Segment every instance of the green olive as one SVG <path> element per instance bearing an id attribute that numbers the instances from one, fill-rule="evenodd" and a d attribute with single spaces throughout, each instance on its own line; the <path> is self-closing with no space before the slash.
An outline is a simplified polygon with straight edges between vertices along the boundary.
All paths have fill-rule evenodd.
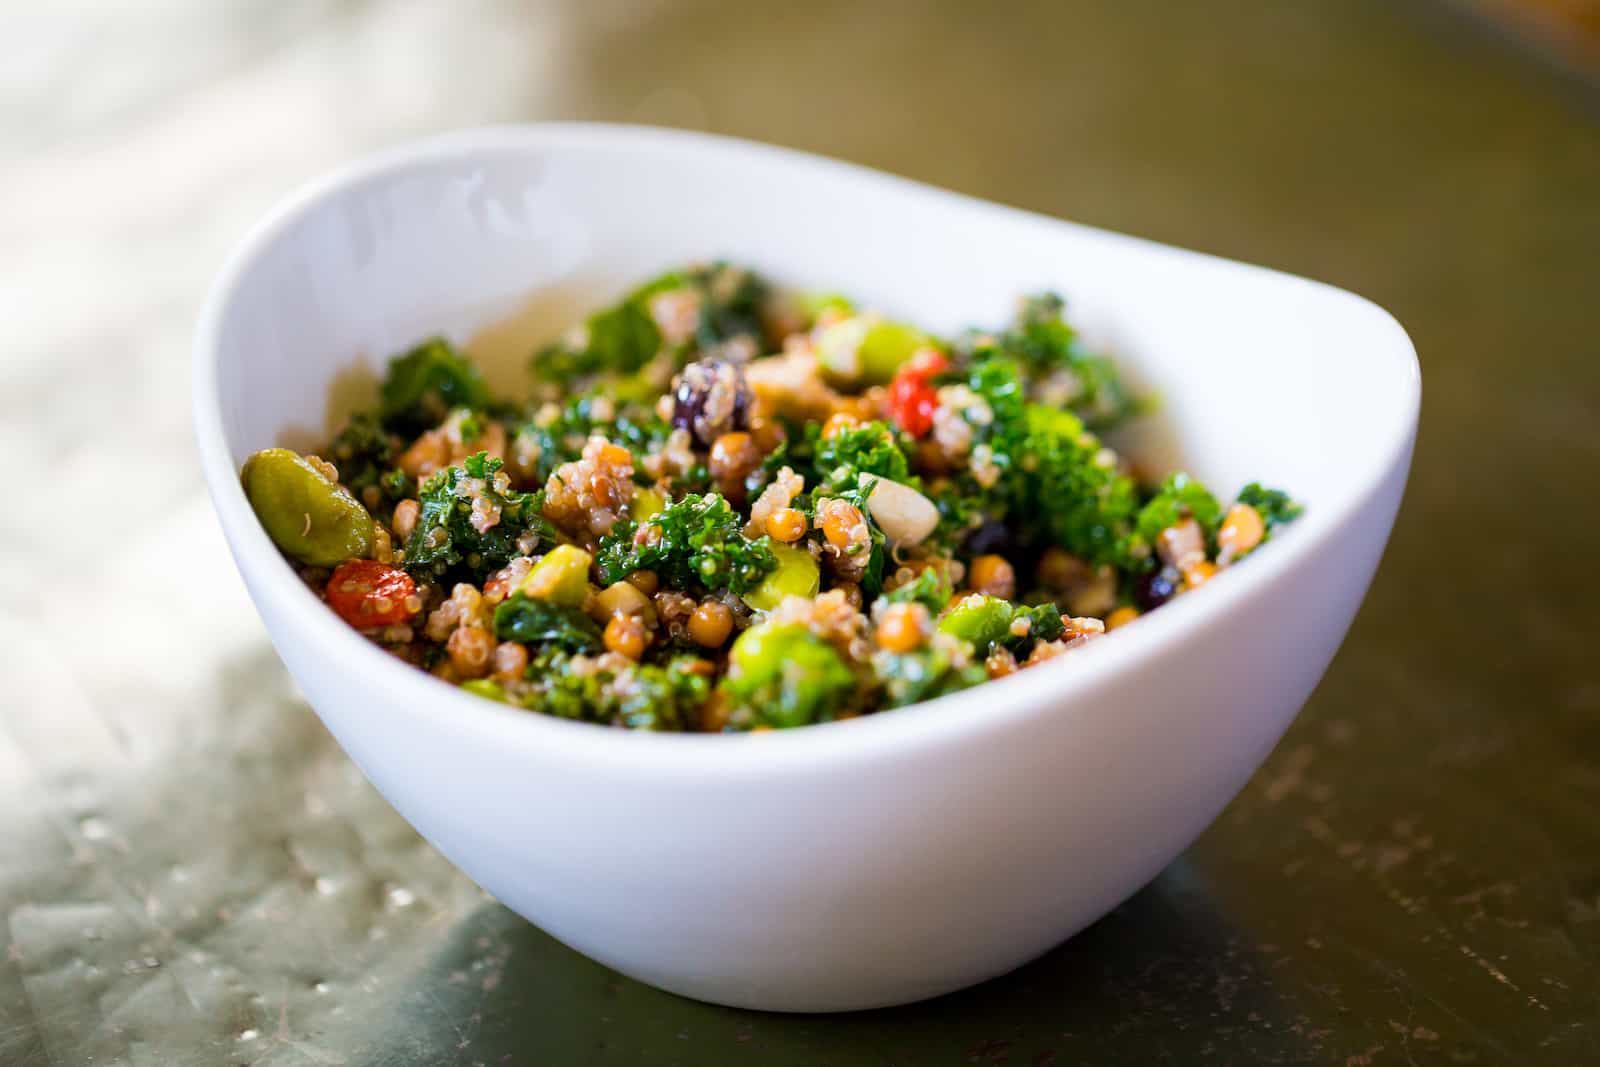
<path id="1" fill-rule="evenodd" d="M 787 596 L 816 597 L 820 587 L 820 571 L 816 561 L 807 549 L 788 545 L 773 544 L 772 551 L 778 563 L 777 568 L 767 574 L 759 584 L 743 594 L 742 598 L 749 606 L 758 610 L 772 610 Z"/>
<path id="2" fill-rule="evenodd" d="M 253 454 L 245 464 L 241 475 L 245 493 L 268 535 L 281 550 L 298 561 L 312 566 L 333 566 L 350 559 L 370 557 L 374 540 L 374 521 L 364 506 L 347 490 L 331 480 L 299 454 L 284 448 L 271 448 Z"/>

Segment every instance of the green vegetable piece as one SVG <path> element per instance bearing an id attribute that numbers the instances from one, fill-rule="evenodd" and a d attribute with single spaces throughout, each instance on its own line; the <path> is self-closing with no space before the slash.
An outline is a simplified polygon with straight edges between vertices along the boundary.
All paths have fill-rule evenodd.
<path id="1" fill-rule="evenodd" d="M 588 323 L 589 342 L 588 353 L 598 368 L 624 374 L 634 373 L 654 356 L 661 343 L 660 333 L 648 312 L 630 301 L 592 316 Z"/>
<path id="2" fill-rule="evenodd" d="M 403 434 L 415 434 L 435 426 L 454 408 L 485 408 L 491 401 L 490 390 L 476 367 L 443 338 L 435 337 L 423 342 L 390 362 L 388 374 L 380 389 L 380 417 L 385 427 Z"/>
<path id="3" fill-rule="evenodd" d="M 534 598 L 569 607 L 581 607 L 588 592 L 588 574 L 594 560 L 588 553 L 572 545 L 558 545 L 547 554 L 531 569 L 518 586 L 517 591 Z"/>
<path id="4" fill-rule="evenodd" d="M 873 324 L 862 339 L 858 353 L 862 381 L 869 385 L 887 384 L 894 376 L 899 367 L 911 357 L 914 352 L 931 342 L 926 335 L 912 327 L 897 322 L 881 321 Z"/>
<path id="5" fill-rule="evenodd" d="M 268 535 L 283 552 L 306 565 L 333 566 L 350 559 L 369 557 L 374 543 L 374 522 L 365 507 L 344 488 L 329 479 L 299 454 L 284 448 L 270 448 L 253 454 L 244 465 L 241 476 L 245 493 Z"/>
<path id="6" fill-rule="evenodd" d="M 1139 512 L 1136 525 L 1138 535 L 1152 544 L 1162 531 L 1180 522 L 1187 517 L 1193 517 L 1209 539 L 1214 535 L 1222 517 L 1222 507 L 1205 486 L 1180 472 L 1172 475 L 1166 480 L 1156 494 Z"/>
<path id="7" fill-rule="evenodd" d="M 740 595 L 757 585 L 776 565 L 768 536 L 749 541 L 742 533 L 744 520 L 719 493 L 698 494 L 690 493 L 645 521 L 621 520 L 600 541 L 598 558 L 601 578 L 607 586 L 638 570 L 654 570 L 669 586 L 680 589 L 695 587 L 711 590 L 729 589 Z"/>
<path id="8" fill-rule="evenodd" d="M 855 676 L 834 648 L 815 636 L 803 624 L 766 622 L 752 627 L 739 636 L 730 652 L 730 671 L 723 683 L 733 705 L 729 725 L 735 729 L 763 725 L 786 728 L 832 719 L 835 711 L 847 705 L 856 687 Z"/>
<path id="9" fill-rule="evenodd" d="M 816 341 L 819 360 L 828 377 L 836 382 L 878 385 L 889 383 L 899 367 L 919 348 L 930 342 L 926 335 L 909 326 L 868 316 L 856 316 L 835 322 L 823 330 Z"/>
<path id="10" fill-rule="evenodd" d="M 501 684 L 489 679 L 471 679 L 460 683 L 459 688 L 476 696 L 497 702 L 506 702 L 506 694 Z"/>
<path id="11" fill-rule="evenodd" d="M 745 603 L 756 610 L 772 610 L 787 596 L 816 597 L 820 587 L 820 568 L 810 552 L 803 548 L 781 544 L 773 544 L 771 551 L 778 565 L 754 588 L 742 595 Z"/>
<path id="12" fill-rule="evenodd" d="M 583 673 L 571 670 L 571 653 L 546 649 L 535 658 L 527 673 L 530 686 L 519 702 L 531 711 L 569 719 L 650 731 L 680 731 L 693 728 L 710 691 L 710 681 L 702 674 L 701 660 L 693 656 L 679 656 L 662 665 L 638 664 L 619 667 L 592 664 Z"/>
<path id="13" fill-rule="evenodd" d="M 847 315 L 854 314 L 855 308 L 851 301 L 841 294 L 821 292 L 803 292 L 792 296 L 793 306 L 812 323 L 826 311 L 837 311 Z"/>
<path id="14" fill-rule="evenodd" d="M 1105 430 L 1141 412 L 1146 407 L 1126 389 L 1111 359 L 1088 352 L 1074 329 L 1064 319 L 1064 302 L 1058 294 L 1046 292 L 1027 297 L 1013 326 L 998 334 L 973 331 L 957 345 L 958 352 L 975 365 L 997 357 L 1022 364 L 1032 377 L 1032 398 L 1052 407 L 1066 407 L 1092 429 Z"/>
<path id="15" fill-rule="evenodd" d="M 1058 607 L 1052 602 L 1030 607 L 1014 604 L 1004 599 L 980 594 L 970 594 L 956 602 L 939 621 L 939 630 L 971 643 L 977 656 L 986 656 L 997 646 L 1003 646 L 1019 654 L 1028 652 L 1036 642 L 1058 640 L 1066 630 Z"/>
<path id="16" fill-rule="evenodd" d="M 859 351 L 869 327 L 868 321 L 860 317 L 852 317 L 832 323 L 817 335 L 816 349 L 820 365 L 827 378 L 836 383 L 847 384 L 859 381 L 861 374 Z"/>
<path id="17" fill-rule="evenodd" d="M 979 655 L 984 655 L 997 643 L 1009 637 L 1013 611 L 1011 602 L 1000 598 L 979 594 L 971 594 L 958 601 L 938 622 L 939 630 L 971 643 Z"/>
<path id="18" fill-rule="evenodd" d="M 554 530 L 542 514 L 543 492 L 524 493 L 511 489 L 501 460 L 480 452 L 434 474 L 418 489 L 421 506 L 418 522 L 405 544 L 405 568 L 419 578 L 438 580 L 454 570 L 479 583 L 514 557 L 555 542 Z M 480 531 L 473 521 L 475 499 L 491 505 L 500 518 L 494 525 Z"/>
<path id="19" fill-rule="evenodd" d="M 908 460 L 888 425 L 880 421 L 875 421 L 839 432 L 823 440 L 819 430 L 807 429 L 808 436 L 816 433 L 814 463 L 820 479 L 833 489 L 853 488 L 859 484 L 862 475 L 873 475 L 916 487 L 920 482 L 909 474 Z"/>
<path id="20" fill-rule="evenodd" d="M 358 499 L 369 499 L 369 490 L 376 489 L 379 517 L 388 518 L 396 501 L 417 495 L 414 481 L 395 466 L 402 444 L 399 438 L 385 431 L 374 413 L 360 412 L 351 415 L 323 455 L 338 467 L 341 483 Z"/>
<path id="21" fill-rule="evenodd" d="M 569 653 L 599 651 L 602 642 L 600 630 L 580 609 L 530 597 L 523 593 L 517 592 L 496 607 L 493 620 L 496 638 L 534 645 L 553 645 Z"/>
<path id="22" fill-rule="evenodd" d="M 631 504 L 631 517 L 636 522 L 642 522 L 660 514 L 667 506 L 668 500 L 664 493 L 652 488 L 637 488 Z"/>

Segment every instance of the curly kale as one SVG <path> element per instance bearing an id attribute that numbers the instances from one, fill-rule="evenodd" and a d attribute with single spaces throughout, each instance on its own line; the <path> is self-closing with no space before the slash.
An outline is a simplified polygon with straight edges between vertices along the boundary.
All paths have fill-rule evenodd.
<path id="1" fill-rule="evenodd" d="M 580 328 L 567 336 L 538 350 L 533 357 L 532 370 L 537 379 L 563 385 L 604 372 L 616 374 L 633 374 L 655 357 L 662 344 L 660 332 L 645 306 L 630 299 L 591 315 Z"/>
<path id="2" fill-rule="evenodd" d="M 618 522 L 611 532 L 601 539 L 598 555 L 599 571 L 607 584 L 619 581 L 635 570 L 652 570 L 671 588 L 728 589 L 737 594 L 747 592 L 778 565 L 767 536 L 750 541 L 742 533 L 743 521 L 720 493 L 687 494 L 641 524 L 630 521 Z"/>
<path id="3" fill-rule="evenodd" d="M 975 428 L 977 440 L 990 449 L 997 476 L 985 487 L 970 470 L 961 476 L 960 489 L 986 516 L 1007 520 L 1015 527 L 1030 526 L 1046 535 L 1043 543 L 1056 544 L 1094 563 L 1127 564 L 1127 543 L 1139 501 L 1134 480 L 1120 473 L 1099 441 L 1074 414 L 1025 401 L 1020 368 L 1010 360 L 992 359 L 972 367 L 967 384 L 989 403 L 993 416 L 989 425 Z"/>
<path id="4" fill-rule="evenodd" d="M 435 336 L 390 361 L 387 375 L 381 386 L 379 416 L 384 427 L 396 433 L 410 436 L 434 427 L 454 408 L 484 409 L 492 403 L 489 388 L 476 367 L 444 338 Z"/>
<path id="5" fill-rule="evenodd" d="M 1259 483 L 1252 482 L 1238 493 L 1237 502 L 1255 508 L 1263 518 L 1268 538 L 1278 528 L 1294 521 L 1303 514 L 1304 508 L 1283 491 L 1264 487 Z"/>
<path id="6" fill-rule="evenodd" d="M 572 669 L 572 657 L 564 651 L 552 650 L 534 659 L 526 674 L 536 684 L 521 701 L 530 710 L 575 720 L 642 730 L 682 731 L 696 728 L 698 712 L 710 693 L 710 683 L 697 666 L 695 657 L 677 657 L 662 665 L 647 664 L 633 665 L 616 670 L 597 668 L 580 672 Z"/>
<path id="7" fill-rule="evenodd" d="M 384 518 L 392 510 L 393 504 L 414 494 L 415 482 L 394 465 L 401 448 L 401 442 L 396 436 L 387 432 L 374 413 L 358 413 L 351 416 L 329 447 L 327 457 L 338 467 L 341 482 L 366 504 L 377 504 L 371 508 Z M 367 492 L 374 489 L 376 496 Z"/>
<path id="8" fill-rule="evenodd" d="M 1213 539 L 1221 519 L 1222 509 L 1215 496 L 1203 485 L 1181 472 L 1169 476 L 1137 515 L 1135 537 L 1147 545 L 1153 544 L 1162 531 L 1190 517 L 1196 520 L 1208 540 Z"/>
<path id="9" fill-rule="evenodd" d="M 697 319 L 692 339 L 672 351 L 674 363 L 680 366 L 698 354 L 739 338 L 746 338 L 759 349 L 762 338 L 761 308 L 768 294 L 766 283 L 749 271 L 719 263 L 668 272 L 635 289 L 617 303 L 591 315 L 579 329 L 534 353 L 531 367 L 537 379 L 565 386 L 600 374 L 627 375 L 635 373 L 662 352 L 664 339 L 650 310 L 651 299 L 664 293 L 682 291 L 696 301 Z"/>
<path id="10" fill-rule="evenodd" d="M 1111 360 L 1087 351 L 1074 328 L 1064 320 L 1064 301 L 1057 293 L 1047 292 L 1027 297 L 1013 326 L 997 335 L 981 333 L 969 334 L 959 347 L 962 355 L 976 364 L 995 358 L 1013 360 L 1025 368 L 1036 385 L 1036 399 L 1053 406 L 1065 406 L 1093 429 L 1106 429 L 1139 412 L 1141 406 L 1125 386 Z"/>
<path id="11" fill-rule="evenodd" d="M 1065 632 L 1065 624 L 1058 606 L 1053 601 L 1034 605 L 1015 605 L 1012 617 L 1013 627 L 1020 620 L 1026 620 L 1028 625 L 1026 634 L 1019 635 L 1012 633 L 1005 642 L 1013 652 L 1022 652 L 1030 649 L 1037 641 L 1054 641 L 1060 639 Z"/>
<path id="12" fill-rule="evenodd" d="M 813 464 L 822 484 L 835 489 L 858 485 L 861 474 L 870 474 L 903 483 L 912 483 L 907 458 L 897 442 L 893 431 L 883 422 L 874 421 L 857 427 L 836 432 L 832 437 L 822 438 L 817 424 L 808 425 L 807 436 L 813 443 Z"/>
<path id="13" fill-rule="evenodd" d="M 549 645 L 567 652 L 598 652 L 602 646 L 602 635 L 596 624 L 578 609 L 556 604 L 546 599 L 536 598 L 517 592 L 496 607 L 493 618 L 494 633 L 498 639 L 534 645 Z"/>
<path id="14" fill-rule="evenodd" d="M 530 553 L 537 545 L 553 545 L 556 533 L 542 514 L 543 494 L 514 491 L 501 473 L 503 462 L 480 452 L 457 465 L 439 470 L 420 487 L 421 511 L 415 528 L 405 544 L 404 567 L 415 575 L 435 578 L 457 570 L 479 583 L 515 556 Z M 481 532 L 472 523 L 474 498 L 499 511 L 498 521 Z"/>
<path id="15" fill-rule="evenodd" d="M 700 709 L 710 694 L 710 681 L 699 668 L 700 659 L 692 655 L 675 657 L 662 666 L 646 664 L 631 668 L 634 685 L 621 687 L 621 693 L 615 700 L 612 721 L 627 728 L 663 731 L 681 731 L 695 728 Z"/>
<path id="16" fill-rule="evenodd" d="M 751 271 L 720 262 L 705 266 L 696 266 L 668 274 L 652 283 L 655 292 L 686 287 L 700 296 L 699 318 L 694 343 L 701 352 L 741 339 L 747 339 L 759 348 L 763 338 L 762 308 L 769 296 L 769 286 L 760 276 Z"/>

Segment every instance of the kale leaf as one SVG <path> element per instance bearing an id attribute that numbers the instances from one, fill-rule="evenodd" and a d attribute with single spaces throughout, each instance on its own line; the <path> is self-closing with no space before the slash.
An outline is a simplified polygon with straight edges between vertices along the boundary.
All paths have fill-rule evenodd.
<path id="1" fill-rule="evenodd" d="M 545 599 L 530 597 L 518 591 L 496 607 L 492 620 L 496 638 L 529 644 L 550 645 L 568 652 L 596 652 L 602 647 L 602 637 L 598 626 L 577 608 L 559 605 Z"/>
<path id="2" fill-rule="evenodd" d="M 531 710 L 570 719 L 643 730 L 680 731 L 695 729 L 698 712 L 710 693 L 710 684 L 692 657 L 676 657 L 663 665 L 641 664 L 615 670 L 594 665 L 583 671 L 574 670 L 571 655 L 554 649 L 534 659 L 526 675 L 536 683 L 521 702 Z"/>
<path id="3" fill-rule="evenodd" d="M 1019 636 L 1013 634 L 1003 642 L 1014 652 L 1029 650 L 1037 641 L 1056 641 L 1065 633 L 1065 625 L 1059 608 L 1055 603 L 1047 602 L 1035 606 L 1015 605 L 1012 614 L 1013 625 L 1019 620 L 1027 620 L 1028 630 L 1025 635 Z"/>
<path id="4" fill-rule="evenodd" d="M 329 446 L 328 457 L 338 467 L 341 482 L 366 504 L 377 503 L 372 509 L 384 517 L 398 501 L 412 495 L 415 489 L 413 480 L 394 466 L 400 447 L 400 440 L 385 430 L 375 413 L 365 412 L 352 415 Z M 376 499 L 367 492 L 368 488 L 376 490 Z"/>
<path id="5" fill-rule="evenodd" d="M 635 289 L 617 303 L 591 315 L 579 329 L 535 352 L 531 366 L 536 379 L 564 386 L 599 374 L 626 375 L 635 373 L 662 352 L 665 341 L 649 306 L 652 299 L 664 293 L 682 291 L 695 302 L 696 321 L 691 339 L 671 350 L 675 366 L 680 366 L 709 349 L 743 337 L 759 350 L 762 338 L 761 309 L 769 293 L 766 283 L 752 272 L 720 263 L 667 272 Z"/>
<path id="6" fill-rule="evenodd" d="M 835 489 L 858 485 L 860 474 L 870 474 L 903 483 L 911 482 L 907 458 L 897 442 L 893 431 L 883 422 L 874 421 L 857 427 L 836 432 L 832 437 L 822 438 L 816 424 L 810 424 L 807 429 L 808 438 L 813 438 L 814 466 L 823 483 Z"/>
<path id="7" fill-rule="evenodd" d="M 567 385 L 579 379 L 601 373 L 628 374 L 636 372 L 654 357 L 661 347 L 661 335 L 646 307 L 631 299 L 592 314 L 581 328 L 564 338 L 538 349 L 533 358 L 533 374 L 540 380 Z"/>
<path id="8" fill-rule="evenodd" d="M 1015 361 L 1027 371 L 1035 386 L 1035 398 L 1053 407 L 1063 406 L 1080 417 L 1087 426 L 1098 430 L 1114 426 L 1139 411 L 1141 406 L 1125 386 L 1110 359 L 1088 352 L 1076 331 L 1064 320 L 1064 301 L 1057 293 L 1047 292 L 1027 297 L 1013 326 L 997 335 L 972 332 L 958 346 L 959 352 L 974 364 L 997 358 Z"/>
<path id="9" fill-rule="evenodd" d="M 1147 503 L 1140 509 L 1136 522 L 1136 536 L 1146 544 L 1153 544 L 1162 531 L 1191 516 L 1196 520 L 1208 540 L 1214 537 L 1221 518 L 1221 505 L 1205 486 L 1183 473 L 1179 472 L 1169 476 Z"/>
<path id="10" fill-rule="evenodd" d="M 720 493 L 689 494 L 642 523 L 620 521 L 600 542 L 598 557 L 600 574 L 608 585 L 637 570 L 654 570 L 670 588 L 729 589 L 736 594 L 748 591 L 778 565 L 767 536 L 750 541 L 742 533 L 743 521 Z"/>
<path id="11" fill-rule="evenodd" d="M 419 577 L 441 577 L 457 567 L 479 582 L 518 555 L 528 554 L 536 546 L 555 543 L 554 530 L 542 514 L 543 494 L 518 492 L 509 487 L 509 480 L 502 472 L 503 462 L 481 451 L 458 465 L 442 469 L 424 482 L 420 493 L 421 509 L 416 527 L 406 541 L 404 567 Z M 480 510 L 498 509 L 499 520 L 481 532 L 472 524 L 474 498 L 483 501 Z"/>
<path id="12" fill-rule="evenodd" d="M 451 410 L 459 407 L 482 409 L 491 403 L 489 389 L 477 368 L 443 337 L 433 337 L 390 361 L 387 375 L 380 389 L 380 417 L 384 428 L 406 436 L 414 435 L 437 425 Z"/>
<path id="13" fill-rule="evenodd" d="M 976 439 L 990 450 L 997 473 L 986 486 L 970 470 L 961 474 L 960 487 L 986 515 L 1044 532 L 1046 543 L 1056 544 L 1096 564 L 1109 562 L 1127 565 L 1126 544 L 1139 503 L 1134 480 L 1120 473 L 1099 441 L 1074 414 L 1026 401 L 1019 366 L 1013 361 L 995 358 L 971 367 L 968 386 L 985 399 L 994 415 L 987 426 L 975 427 Z"/>
<path id="14" fill-rule="evenodd" d="M 948 605 L 953 593 L 947 570 L 939 566 L 924 567 L 915 579 L 887 593 L 884 598 L 888 604 L 917 603 L 923 604 L 935 617 Z"/>
<path id="15" fill-rule="evenodd" d="M 1255 508 L 1263 518 L 1269 538 L 1277 528 L 1292 522 L 1303 514 L 1304 508 L 1283 491 L 1263 487 L 1260 483 L 1252 482 L 1239 492 L 1237 501 Z"/>

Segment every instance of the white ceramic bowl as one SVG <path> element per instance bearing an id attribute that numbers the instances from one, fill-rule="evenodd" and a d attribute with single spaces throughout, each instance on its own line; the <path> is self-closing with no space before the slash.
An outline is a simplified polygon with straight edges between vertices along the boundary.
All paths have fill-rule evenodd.
<path id="1" fill-rule="evenodd" d="M 504 903 L 577 950 L 642 981 L 710 1002 L 791 1011 L 858 1009 L 928 998 L 1005 972 L 1055 946 L 1141 887 L 1188 845 L 1247 781 L 1319 681 L 1364 596 L 1402 496 L 1419 408 L 1419 372 L 1408 336 L 1386 312 L 1355 296 L 1311 281 L 1044 218 L 804 154 L 691 133 L 587 124 L 464 132 L 404 147 L 346 169 L 291 198 L 251 235 L 217 281 L 196 339 L 195 416 L 205 474 L 231 550 L 281 657 L 333 734 L 381 792 L 438 849 Z M 1253 477 L 1292 488 L 1310 510 L 1282 539 L 1207 586 L 1075 656 L 909 710 L 751 737 L 637 735 L 532 715 L 470 697 L 388 657 L 337 620 L 296 578 L 252 516 L 236 474 L 250 452 L 323 426 L 330 388 L 433 330 L 464 339 L 539 293 L 559 293 L 565 318 L 668 264 L 718 256 L 750 264 L 785 282 L 835 289 L 938 330 L 1004 320 L 1019 294 L 1048 287 L 1067 293 L 1074 318 L 1165 399 L 1164 432 L 1134 443 L 1157 467 L 1178 462 L 1226 493 Z"/>

